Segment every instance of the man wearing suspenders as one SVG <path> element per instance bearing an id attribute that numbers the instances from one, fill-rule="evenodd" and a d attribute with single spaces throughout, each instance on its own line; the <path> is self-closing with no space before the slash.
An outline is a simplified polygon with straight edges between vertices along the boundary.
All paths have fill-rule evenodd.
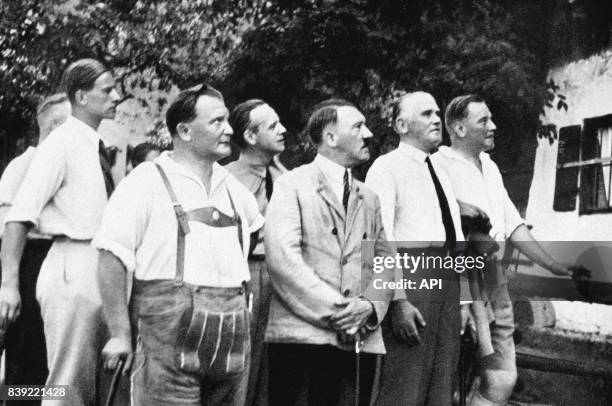
<path id="1" fill-rule="evenodd" d="M 125 360 L 124 372 L 131 367 L 132 403 L 138 405 L 192 404 L 223 405 L 241 404 L 239 385 L 247 372 L 250 353 L 248 303 L 245 288 L 249 275 L 247 260 L 250 235 L 264 224 L 254 197 L 243 185 L 216 162 L 230 153 L 230 137 L 232 130 L 228 122 L 228 112 L 221 94 L 210 86 L 202 85 L 182 91 L 167 110 L 166 123 L 173 138 L 174 150 L 163 154 L 152 163 L 142 163 L 118 187 L 104 214 L 102 225 L 93 243 L 100 250 L 99 275 L 104 311 L 112 335 L 103 351 L 106 368 L 114 369 L 121 358 Z M 132 294 L 128 310 L 126 271 L 135 272 Z"/>

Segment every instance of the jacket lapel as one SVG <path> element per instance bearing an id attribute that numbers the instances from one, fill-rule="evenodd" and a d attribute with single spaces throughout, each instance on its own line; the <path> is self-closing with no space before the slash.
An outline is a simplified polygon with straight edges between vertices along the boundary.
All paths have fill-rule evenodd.
<path id="1" fill-rule="evenodd" d="M 334 193 L 324 175 L 319 168 L 315 166 L 316 174 L 318 185 L 317 190 L 333 211 L 335 211 L 344 224 L 345 219 L 345 215 L 343 206 Z"/>
<path id="2" fill-rule="evenodd" d="M 352 183 L 347 210 L 347 221 L 345 231 L 345 240 L 348 240 L 356 218 L 363 203 L 363 193 L 360 189 L 360 187 L 357 183 L 359 182 L 354 179 Z"/>

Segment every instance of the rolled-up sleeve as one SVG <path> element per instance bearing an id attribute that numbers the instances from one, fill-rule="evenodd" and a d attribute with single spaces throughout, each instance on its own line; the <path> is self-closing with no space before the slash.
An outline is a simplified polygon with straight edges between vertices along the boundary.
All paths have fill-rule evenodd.
<path id="1" fill-rule="evenodd" d="M 118 186 L 113 193 L 105 209 L 101 225 L 92 242 L 93 246 L 99 249 L 108 251 L 115 255 L 123 264 L 128 272 L 133 272 L 136 267 L 136 252 L 143 239 L 152 205 L 152 195 L 151 188 L 145 186 L 149 183 L 144 181 L 141 176 L 127 176 Z"/>

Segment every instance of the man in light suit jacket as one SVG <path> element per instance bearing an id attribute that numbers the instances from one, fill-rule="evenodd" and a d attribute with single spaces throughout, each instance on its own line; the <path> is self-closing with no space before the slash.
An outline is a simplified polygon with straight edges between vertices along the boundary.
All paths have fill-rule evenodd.
<path id="1" fill-rule="evenodd" d="M 369 158 L 368 140 L 373 136 L 365 123 L 365 117 L 355 106 L 343 100 L 331 99 L 318 105 L 308 120 L 306 131 L 318 149 L 318 154 L 312 163 L 302 166 L 278 178 L 266 215 L 265 250 L 270 275 L 274 289 L 266 333 L 270 357 L 270 406 L 317 405 L 353 405 L 357 395 L 361 405 L 369 405 L 377 355 L 385 351 L 379 324 L 383 320 L 393 291 L 375 288 L 374 279 L 394 280 L 393 270 L 374 275 L 372 268 L 361 264 L 362 241 L 372 240 L 375 256 L 394 256 L 393 252 L 385 237 L 378 198 L 362 183 L 352 177 L 349 169 Z M 361 382 L 357 388 L 357 372 Z"/>

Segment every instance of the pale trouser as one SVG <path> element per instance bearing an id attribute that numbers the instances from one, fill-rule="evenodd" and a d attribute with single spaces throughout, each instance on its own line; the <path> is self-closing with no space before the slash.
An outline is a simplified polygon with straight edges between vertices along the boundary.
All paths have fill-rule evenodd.
<path id="1" fill-rule="evenodd" d="M 44 401 L 43 404 L 76 406 L 96 404 L 99 389 L 98 382 L 101 349 L 105 342 L 107 334 L 101 310 L 101 302 L 96 275 L 98 254 L 97 250 L 90 245 L 89 241 L 77 241 L 65 239 L 58 239 L 53 244 L 42 266 L 37 285 L 37 299 L 40 303 L 46 341 L 49 374 L 46 385 L 69 385 L 69 399 Z"/>

